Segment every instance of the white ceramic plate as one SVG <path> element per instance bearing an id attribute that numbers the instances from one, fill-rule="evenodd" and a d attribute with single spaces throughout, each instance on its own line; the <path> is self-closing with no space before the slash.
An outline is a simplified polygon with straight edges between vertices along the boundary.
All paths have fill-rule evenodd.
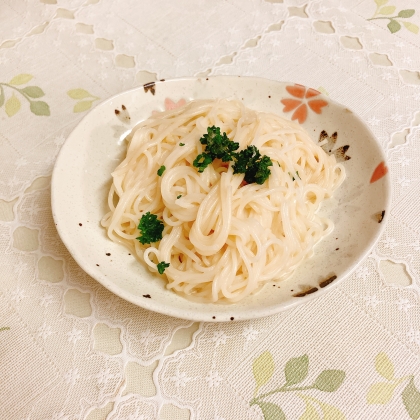
<path id="1" fill-rule="evenodd" d="M 250 319 L 271 315 L 316 297 L 329 290 L 350 274 L 373 247 L 383 230 L 384 223 L 378 223 L 388 211 L 390 199 L 390 182 L 382 150 L 367 126 L 350 110 L 332 101 L 315 90 L 298 85 L 256 78 L 222 76 L 218 77 L 182 79 L 156 82 L 117 95 L 105 101 L 92 110 L 73 131 L 62 148 L 55 165 L 52 181 L 52 206 L 54 218 L 60 237 L 81 268 L 112 292 L 124 299 L 144 308 L 171 316 L 198 321 L 222 321 Z M 161 276 L 153 275 L 123 247 L 109 240 L 99 222 L 107 210 L 106 200 L 111 181 L 110 174 L 125 155 L 124 138 L 136 123 L 150 116 L 151 112 L 175 105 L 181 100 L 223 98 L 242 100 L 246 106 L 260 111 L 273 112 L 296 120 L 306 128 L 315 142 L 324 139 L 328 140 L 325 149 L 344 161 L 347 178 L 335 195 L 320 211 L 335 222 L 335 230 L 316 247 L 314 256 L 299 267 L 292 277 L 280 283 L 269 282 L 258 293 L 234 304 L 203 304 L 191 302 L 165 288 L 165 281 Z"/>

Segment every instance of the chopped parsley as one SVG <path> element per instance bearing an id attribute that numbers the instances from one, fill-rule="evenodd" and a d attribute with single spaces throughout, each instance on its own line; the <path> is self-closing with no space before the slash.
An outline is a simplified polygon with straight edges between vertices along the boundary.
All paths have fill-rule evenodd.
<path id="1" fill-rule="evenodd" d="M 250 145 L 245 149 L 236 154 L 235 158 L 236 162 L 233 166 L 234 174 L 239 173 L 244 173 L 245 175 L 244 180 L 248 183 L 252 183 L 263 184 L 269 176 L 271 172 L 268 167 L 273 165 L 271 159 L 265 155 L 262 156 L 256 146 Z"/>
<path id="2" fill-rule="evenodd" d="M 211 164 L 213 160 L 210 155 L 209 155 L 205 153 L 201 153 L 203 154 L 199 154 L 193 162 L 193 166 L 197 167 L 199 172 L 203 172 L 206 167 L 210 164 Z"/>
<path id="3" fill-rule="evenodd" d="M 140 243 L 145 244 L 149 244 L 158 241 L 162 239 L 162 234 L 164 227 L 163 221 L 158 220 L 157 216 L 148 212 L 141 217 L 138 227 L 140 232 L 140 236 L 136 238 Z"/>
<path id="4" fill-rule="evenodd" d="M 158 262 L 157 267 L 159 274 L 163 274 L 166 268 L 170 266 L 170 263 L 167 263 L 163 261 L 159 263 Z"/>
<path id="5" fill-rule="evenodd" d="M 197 156 L 193 162 L 193 166 L 197 167 L 199 172 L 203 172 L 206 167 L 215 159 L 220 159 L 224 162 L 234 161 L 233 168 L 234 174 L 241 173 L 245 174 L 244 180 L 248 183 L 252 183 L 263 184 L 268 178 L 271 172 L 268 167 L 273 165 L 271 159 L 265 155 L 261 156 L 260 152 L 256 146 L 252 145 L 237 153 L 236 151 L 239 147 L 239 143 L 230 140 L 225 133 L 221 134 L 219 127 L 212 126 L 207 128 L 207 132 L 199 141 L 206 146 L 205 151 Z"/>
<path id="6" fill-rule="evenodd" d="M 295 181 L 295 177 L 290 174 L 290 172 L 287 173 L 292 177 L 292 181 Z M 298 171 L 296 171 L 296 174 L 299 179 L 301 179 L 298 173 Z"/>
<path id="7" fill-rule="evenodd" d="M 184 146 L 186 144 L 184 143 L 179 143 L 179 146 Z"/>
<path id="8" fill-rule="evenodd" d="M 203 172 L 206 167 L 215 159 L 221 159 L 224 163 L 233 160 L 235 153 L 234 153 L 239 147 L 239 143 L 231 141 L 227 136 L 226 133 L 221 134 L 219 127 L 212 126 L 207 128 L 207 134 L 204 134 L 200 140 L 201 144 L 205 145 L 206 147 L 205 151 L 197 156 L 193 163 L 194 166 L 198 168 L 199 172 Z"/>
<path id="9" fill-rule="evenodd" d="M 166 168 L 164 165 L 162 165 L 157 172 L 158 177 L 159 176 L 163 176 L 162 175 Z"/>
<path id="10" fill-rule="evenodd" d="M 178 195 L 177 198 L 178 199 L 182 197 L 182 195 Z"/>

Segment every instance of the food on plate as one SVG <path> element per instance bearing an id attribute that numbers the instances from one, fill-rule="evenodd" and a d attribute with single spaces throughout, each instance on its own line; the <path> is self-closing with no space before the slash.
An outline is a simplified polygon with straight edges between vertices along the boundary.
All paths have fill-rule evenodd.
<path id="1" fill-rule="evenodd" d="M 299 125 L 280 116 L 248 109 L 239 100 L 194 100 L 178 108 L 155 114 L 135 127 L 129 137 L 126 156 L 112 174 L 113 181 L 108 198 L 109 211 L 101 221 L 110 239 L 125 246 L 154 272 L 165 277 L 167 281 L 166 287 L 188 298 L 204 302 L 236 302 L 259 290 L 265 282 L 280 280 L 290 276 L 299 264 L 313 254 L 314 246 L 334 229 L 332 221 L 317 214 L 320 204 L 330 197 L 345 179 L 345 171 L 342 165 L 311 140 L 307 132 Z"/>

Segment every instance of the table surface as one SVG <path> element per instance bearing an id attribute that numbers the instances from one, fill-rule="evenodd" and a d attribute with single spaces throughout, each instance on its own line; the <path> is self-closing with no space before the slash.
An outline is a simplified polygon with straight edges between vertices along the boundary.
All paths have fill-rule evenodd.
<path id="1" fill-rule="evenodd" d="M 269 420 L 420 419 L 420 72 L 420 9 L 417 0 L 131 0 L 1 0 L 0 9 L 0 263 L 2 278 L 0 287 L 0 418 L 9 420 L 198 419 L 212 420 L 261 419 Z M 352 275 L 331 292 L 287 312 L 259 320 L 221 324 L 194 323 L 149 312 L 128 303 L 110 293 L 78 267 L 58 237 L 51 214 L 50 184 L 54 161 L 67 136 L 90 109 L 114 94 L 157 79 L 224 74 L 256 76 L 299 83 L 315 88 L 351 109 L 366 121 L 384 149 L 394 191 L 384 236 Z"/>

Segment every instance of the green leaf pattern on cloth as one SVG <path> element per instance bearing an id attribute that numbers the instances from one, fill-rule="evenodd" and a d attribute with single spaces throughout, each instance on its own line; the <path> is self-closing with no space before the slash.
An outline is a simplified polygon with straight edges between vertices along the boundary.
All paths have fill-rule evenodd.
<path id="1" fill-rule="evenodd" d="M 388 382 L 380 382 L 372 384 L 369 388 L 367 395 L 367 404 L 380 404 L 384 405 L 389 403 L 394 397 L 395 390 L 397 389 L 399 384 L 405 383 L 405 386 L 401 393 L 402 402 L 407 412 L 411 419 L 416 420 L 420 419 L 420 393 L 415 384 L 415 379 L 413 375 L 406 376 L 399 378 L 395 376 L 395 370 L 391 360 L 389 358 L 383 351 L 375 357 L 375 366 L 376 370 L 381 377 L 387 379 Z"/>
<path id="2" fill-rule="evenodd" d="M 268 402 L 259 402 L 255 404 L 260 407 L 264 417 L 264 420 L 286 420 L 286 417 L 283 411 L 278 405 Z"/>
<path id="3" fill-rule="evenodd" d="M 254 360 L 253 365 L 253 373 L 256 384 L 255 394 L 258 392 L 259 388 L 267 383 L 271 378 L 274 372 L 275 367 L 273 358 L 270 352 L 266 351 L 267 352 L 262 353 L 258 358 Z"/>
<path id="4" fill-rule="evenodd" d="M 343 382 L 345 378 L 345 373 L 340 370 L 325 370 L 319 374 L 319 375 L 316 379 L 314 385 L 315 388 L 321 391 L 328 392 L 334 392 L 340 387 Z"/>
<path id="5" fill-rule="evenodd" d="M 70 98 L 79 101 L 74 105 L 73 112 L 76 113 L 85 112 L 91 108 L 94 101 L 101 99 L 91 94 L 86 90 L 81 88 L 71 89 L 71 90 L 67 91 L 67 94 Z M 88 98 L 90 100 L 82 100 Z"/>
<path id="6" fill-rule="evenodd" d="M 21 103 L 14 93 L 13 93 L 11 97 L 7 100 L 5 104 L 5 108 L 6 114 L 10 117 L 14 116 L 19 111 L 21 107 Z"/>
<path id="7" fill-rule="evenodd" d="M 416 24 L 400 19 L 407 19 L 411 17 L 415 14 L 415 9 L 404 9 L 399 11 L 398 14 L 394 15 L 396 11 L 396 6 L 392 5 L 387 5 L 389 0 L 374 0 L 376 4 L 376 10 L 372 18 L 367 20 L 378 20 L 382 19 L 389 20 L 387 27 L 391 33 L 395 33 L 401 30 L 403 24 L 406 29 L 415 34 L 418 34 L 419 28 Z"/>
<path id="8" fill-rule="evenodd" d="M 293 385 L 301 382 L 307 377 L 308 373 L 309 364 L 309 360 L 307 354 L 297 358 L 292 358 L 286 363 L 285 370 L 286 385 Z"/>
<path id="9" fill-rule="evenodd" d="M 7 83 L 0 82 L 0 107 L 3 107 L 8 117 L 12 117 L 20 111 L 22 106 L 21 100 L 22 98 L 29 102 L 29 109 L 34 115 L 41 116 L 50 116 L 50 110 L 49 106 L 46 102 L 32 100 L 45 96 L 44 90 L 37 86 L 26 86 L 21 88 L 16 86 L 21 86 L 26 84 L 33 79 L 32 75 L 24 73 L 15 76 Z"/>
<path id="10" fill-rule="evenodd" d="M 299 420 L 322 420 L 320 415 L 314 405 L 313 405 L 305 399 L 304 398 L 306 404 L 304 413 L 299 417 Z"/>
<path id="11" fill-rule="evenodd" d="M 402 393 L 402 397 L 403 403 L 411 419 L 416 420 L 420 418 L 420 393 L 415 386 L 414 382 L 414 378 L 412 375 L 408 384 L 405 388 Z"/>
<path id="12" fill-rule="evenodd" d="M 267 400 L 267 398 L 275 394 L 287 392 L 292 392 L 295 396 L 304 400 L 305 404 L 305 410 L 298 420 L 345 420 L 344 414 L 337 408 L 301 392 L 304 391 L 315 390 L 325 392 L 336 392 L 342 384 L 345 378 L 345 372 L 341 370 L 325 370 L 320 373 L 312 384 L 307 385 L 303 384 L 309 373 L 309 358 L 306 354 L 298 357 L 289 359 L 286 363 L 284 369 L 284 376 L 285 380 L 283 385 L 274 389 L 271 391 L 259 394 L 260 388 L 269 383 L 275 372 L 275 365 L 273 357 L 270 352 L 266 351 L 256 358 L 253 362 L 252 367 L 255 384 L 255 389 L 254 396 L 250 401 L 251 406 L 257 406 L 260 408 L 265 420 L 286 420 L 286 416 L 282 409 L 279 405 Z"/>
<path id="13" fill-rule="evenodd" d="M 9 83 L 11 85 L 20 85 L 28 83 L 29 81 L 33 79 L 33 76 L 29 74 L 19 74 L 11 79 Z"/>
<path id="14" fill-rule="evenodd" d="M 391 360 L 389 358 L 383 351 L 376 356 L 375 363 L 375 368 L 378 373 L 383 377 L 389 381 L 393 380 L 394 378 L 394 367 Z"/>
<path id="15" fill-rule="evenodd" d="M 10 330 L 10 327 L 0 327 L 0 332 L 3 331 Z"/>
<path id="16" fill-rule="evenodd" d="M 390 402 L 393 396 L 393 393 L 398 384 L 398 383 L 379 382 L 374 384 L 370 386 L 367 396 L 367 400 L 368 404 L 386 404 Z"/>

